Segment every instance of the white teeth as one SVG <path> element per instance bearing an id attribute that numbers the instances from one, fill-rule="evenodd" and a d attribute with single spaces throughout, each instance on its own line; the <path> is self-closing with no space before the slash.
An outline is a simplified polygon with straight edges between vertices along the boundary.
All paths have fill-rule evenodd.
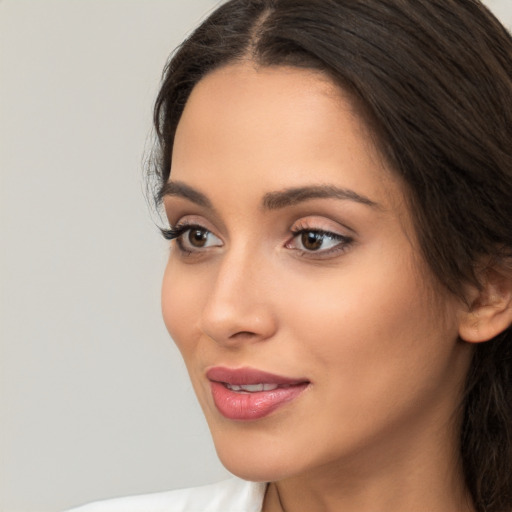
<path id="1" fill-rule="evenodd" d="M 226 383 L 226 387 L 231 390 L 237 392 L 245 392 L 249 393 L 265 391 L 270 391 L 278 388 L 278 384 L 271 384 L 263 383 L 259 384 L 243 385 L 237 385 Z"/>

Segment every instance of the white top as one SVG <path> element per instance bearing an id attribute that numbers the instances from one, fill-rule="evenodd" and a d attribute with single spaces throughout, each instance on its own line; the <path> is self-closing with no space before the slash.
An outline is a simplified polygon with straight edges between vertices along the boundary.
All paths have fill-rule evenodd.
<path id="1" fill-rule="evenodd" d="M 73 509 L 67 512 L 261 512 L 266 487 L 266 483 L 257 483 L 245 481 L 237 478 L 232 478 L 215 484 L 199 487 L 129 497 L 119 498 L 96 502 Z"/>

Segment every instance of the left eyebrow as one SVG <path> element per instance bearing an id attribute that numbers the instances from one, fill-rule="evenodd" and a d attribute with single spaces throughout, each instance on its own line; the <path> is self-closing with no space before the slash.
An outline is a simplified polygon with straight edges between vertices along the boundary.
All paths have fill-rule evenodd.
<path id="1" fill-rule="evenodd" d="M 262 205 L 264 209 L 271 210 L 279 209 L 290 206 L 313 199 L 322 198 L 330 198 L 353 201 L 374 208 L 381 209 L 380 205 L 367 197 L 361 195 L 350 189 L 340 188 L 333 185 L 319 185 L 315 186 L 310 186 L 291 188 L 265 194 L 262 201 Z"/>

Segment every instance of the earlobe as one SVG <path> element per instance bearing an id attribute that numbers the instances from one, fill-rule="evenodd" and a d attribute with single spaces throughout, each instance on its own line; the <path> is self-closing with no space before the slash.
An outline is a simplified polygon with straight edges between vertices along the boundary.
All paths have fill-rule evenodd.
<path id="1" fill-rule="evenodd" d="M 462 313 L 459 325 L 459 335 L 462 340 L 472 343 L 477 343 L 489 341 L 512 325 L 512 276 L 509 270 L 501 271 L 494 268 L 486 270 L 481 289 L 473 288 L 468 295 L 469 308 Z"/>

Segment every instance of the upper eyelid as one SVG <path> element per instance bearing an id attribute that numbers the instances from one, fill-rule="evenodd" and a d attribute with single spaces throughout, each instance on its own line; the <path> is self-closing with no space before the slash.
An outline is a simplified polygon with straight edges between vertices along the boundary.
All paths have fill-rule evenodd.
<path id="1" fill-rule="evenodd" d="M 183 203 L 179 205 L 170 205 L 165 203 L 165 215 L 170 226 L 174 227 L 175 226 L 182 223 L 186 219 L 186 224 L 199 224 L 215 234 L 221 232 L 226 232 L 225 225 L 220 216 L 216 215 L 215 211 L 204 210 L 202 207 L 189 203 L 185 203 L 187 207 L 183 207 Z M 167 196 L 172 200 L 173 196 Z M 189 217 L 193 220 L 188 221 Z"/>
<path id="2" fill-rule="evenodd" d="M 212 218 L 213 224 L 219 228 L 224 232 L 227 232 L 227 227 L 220 214 L 211 203 L 205 204 L 193 201 L 188 196 L 177 194 L 171 194 L 162 196 L 162 202 L 168 219 L 175 217 L 179 218 L 190 215 L 205 218 Z M 311 203 L 319 200 L 323 201 L 332 201 L 333 197 L 329 193 L 326 197 L 322 195 L 309 197 L 305 200 L 275 209 L 265 210 L 268 215 L 272 215 L 276 214 L 280 215 L 287 211 L 294 212 L 299 215 L 305 217 L 318 217 L 334 223 L 348 230 L 356 235 L 358 234 L 355 229 L 339 220 L 334 220 L 338 215 L 330 213 L 322 207 L 317 205 L 313 208 L 320 210 L 315 213 L 311 212 L 305 213 L 304 209 L 311 209 Z M 369 200 L 359 201 L 354 201 L 346 199 L 338 199 L 337 203 L 362 203 L 375 209 L 382 210 L 381 206 Z"/>
<path id="3" fill-rule="evenodd" d="M 299 237 L 301 235 L 309 232 L 314 233 L 318 233 L 324 236 L 337 239 L 341 241 L 347 242 L 349 241 L 353 242 L 354 238 L 353 236 L 340 233 L 334 230 L 323 229 L 319 228 L 300 228 L 296 230 L 292 230 L 292 240 Z"/>
<path id="4" fill-rule="evenodd" d="M 356 230 L 347 225 L 340 222 L 321 215 L 313 215 L 308 217 L 304 217 L 296 220 L 290 227 L 290 232 L 296 232 L 302 230 L 319 231 L 336 234 L 343 236 L 351 236 L 357 235 Z M 349 231 L 351 235 L 344 235 L 343 231 Z"/>
<path id="5" fill-rule="evenodd" d="M 206 231 L 210 234 L 224 243 L 223 237 L 219 234 L 218 230 L 207 225 L 207 224 L 211 224 L 202 220 L 197 220 L 193 218 L 189 220 L 184 220 L 180 219 L 173 225 L 173 229 L 181 231 L 183 233 L 185 233 L 191 229 L 198 228 L 202 229 Z"/>
<path id="6" fill-rule="evenodd" d="M 301 258 L 311 261 L 327 261 L 335 259 L 351 249 L 355 242 L 354 238 L 341 235 L 335 235 L 337 242 L 333 247 L 322 248 L 318 250 L 309 250 L 306 248 L 294 247 L 290 247 L 291 243 L 299 236 L 294 236 L 285 246 L 290 250 L 298 252 L 301 256 Z"/>
<path id="7" fill-rule="evenodd" d="M 177 224 L 168 229 L 161 229 L 161 232 L 165 239 L 175 241 L 180 252 L 189 255 L 193 253 L 199 254 L 212 247 L 218 247 L 224 245 L 222 239 L 209 229 L 196 223 L 185 223 L 181 224 Z M 195 229 L 203 230 L 220 242 L 220 243 L 213 246 L 195 247 L 186 248 L 188 242 L 183 237 L 188 232 Z"/>
<path id="8" fill-rule="evenodd" d="M 288 249 L 293 249 L 303 253 L 303 256 L 313 260 L 318 260 L 334 258 L 338 254 L 346 252 L 355 242 L 354 237 L 337 232 L 338 230 L 302 226 L 292 231 L 292 238 L 288 237 L 284 243 L 284 247 Z M 181 219 L 169 230 L 161 230 L 164 238 L 176 240 L 183 253 L 196 254 L 206 253 L 211 248 L 223 246 L 226 242 L 212 230 L 199 223 L 192 221 L 182 221 Z M 316 251 L 290 247 L 292 241 L 299 237 L 300 234 L 307 231 L 320 233 L 325 236 L 337 240 L 336 246 Z M 186 249 L 183 245 L 185 242 L 178 240 L 192 228 L 199 228 L 205 230 L 221 243 L 218 245 Z M 173 237 L 169 237 L 168 235 L 171 231 L 175 232 Z M 175 233 L 179 230 L 179 234 Z"/>
<path id="9" fill-rule="evenodd" d="M 302 234 L 310 232 L 313 233 L 319 233 L 325 236 L 329 236 L 342 239 L 353 239 L 353 236 L 345 235 L 336 231 L 332 230 L 321 229 L 315 228 L 300 228 L 292 231 L 293 239 Z"/>
<path id="10" fill-rule="evenodd" d="M 188 214 L 179 216 L 175 222 L 172 222 L 170 218 L 168 218 L 169 224 L 174 228 L 178 227 L 195 226 L 199 226 L 215 234 L 216 230 L 210 222 L 202 216 L 193 214 Z"/>
<path id="11" fill-rule="evenodd" d="M 358 233 L 352 228 L 346 224 L 320 213 L 316 214 L 306 215 L 295 219 L 291 222 L 289 222 L 285 232 L 289 234 L 295 234 L 301 231 L 315 231 L 329 233 L 346 238 L 351 238 Z M 198 226 L 207 230 L 217 237 L 222 239 L 227 237 L 226 232 L 222 229 L 223 225 L 218 230 L 218 223 L 215 218 L 212 222 L 203 215 L 195 213 L 176 214 L 176 221 L 173 222 L 172 215 L 168 215 L 168 221 L 170 226 L 174 229 L 189 226 Z"/>

